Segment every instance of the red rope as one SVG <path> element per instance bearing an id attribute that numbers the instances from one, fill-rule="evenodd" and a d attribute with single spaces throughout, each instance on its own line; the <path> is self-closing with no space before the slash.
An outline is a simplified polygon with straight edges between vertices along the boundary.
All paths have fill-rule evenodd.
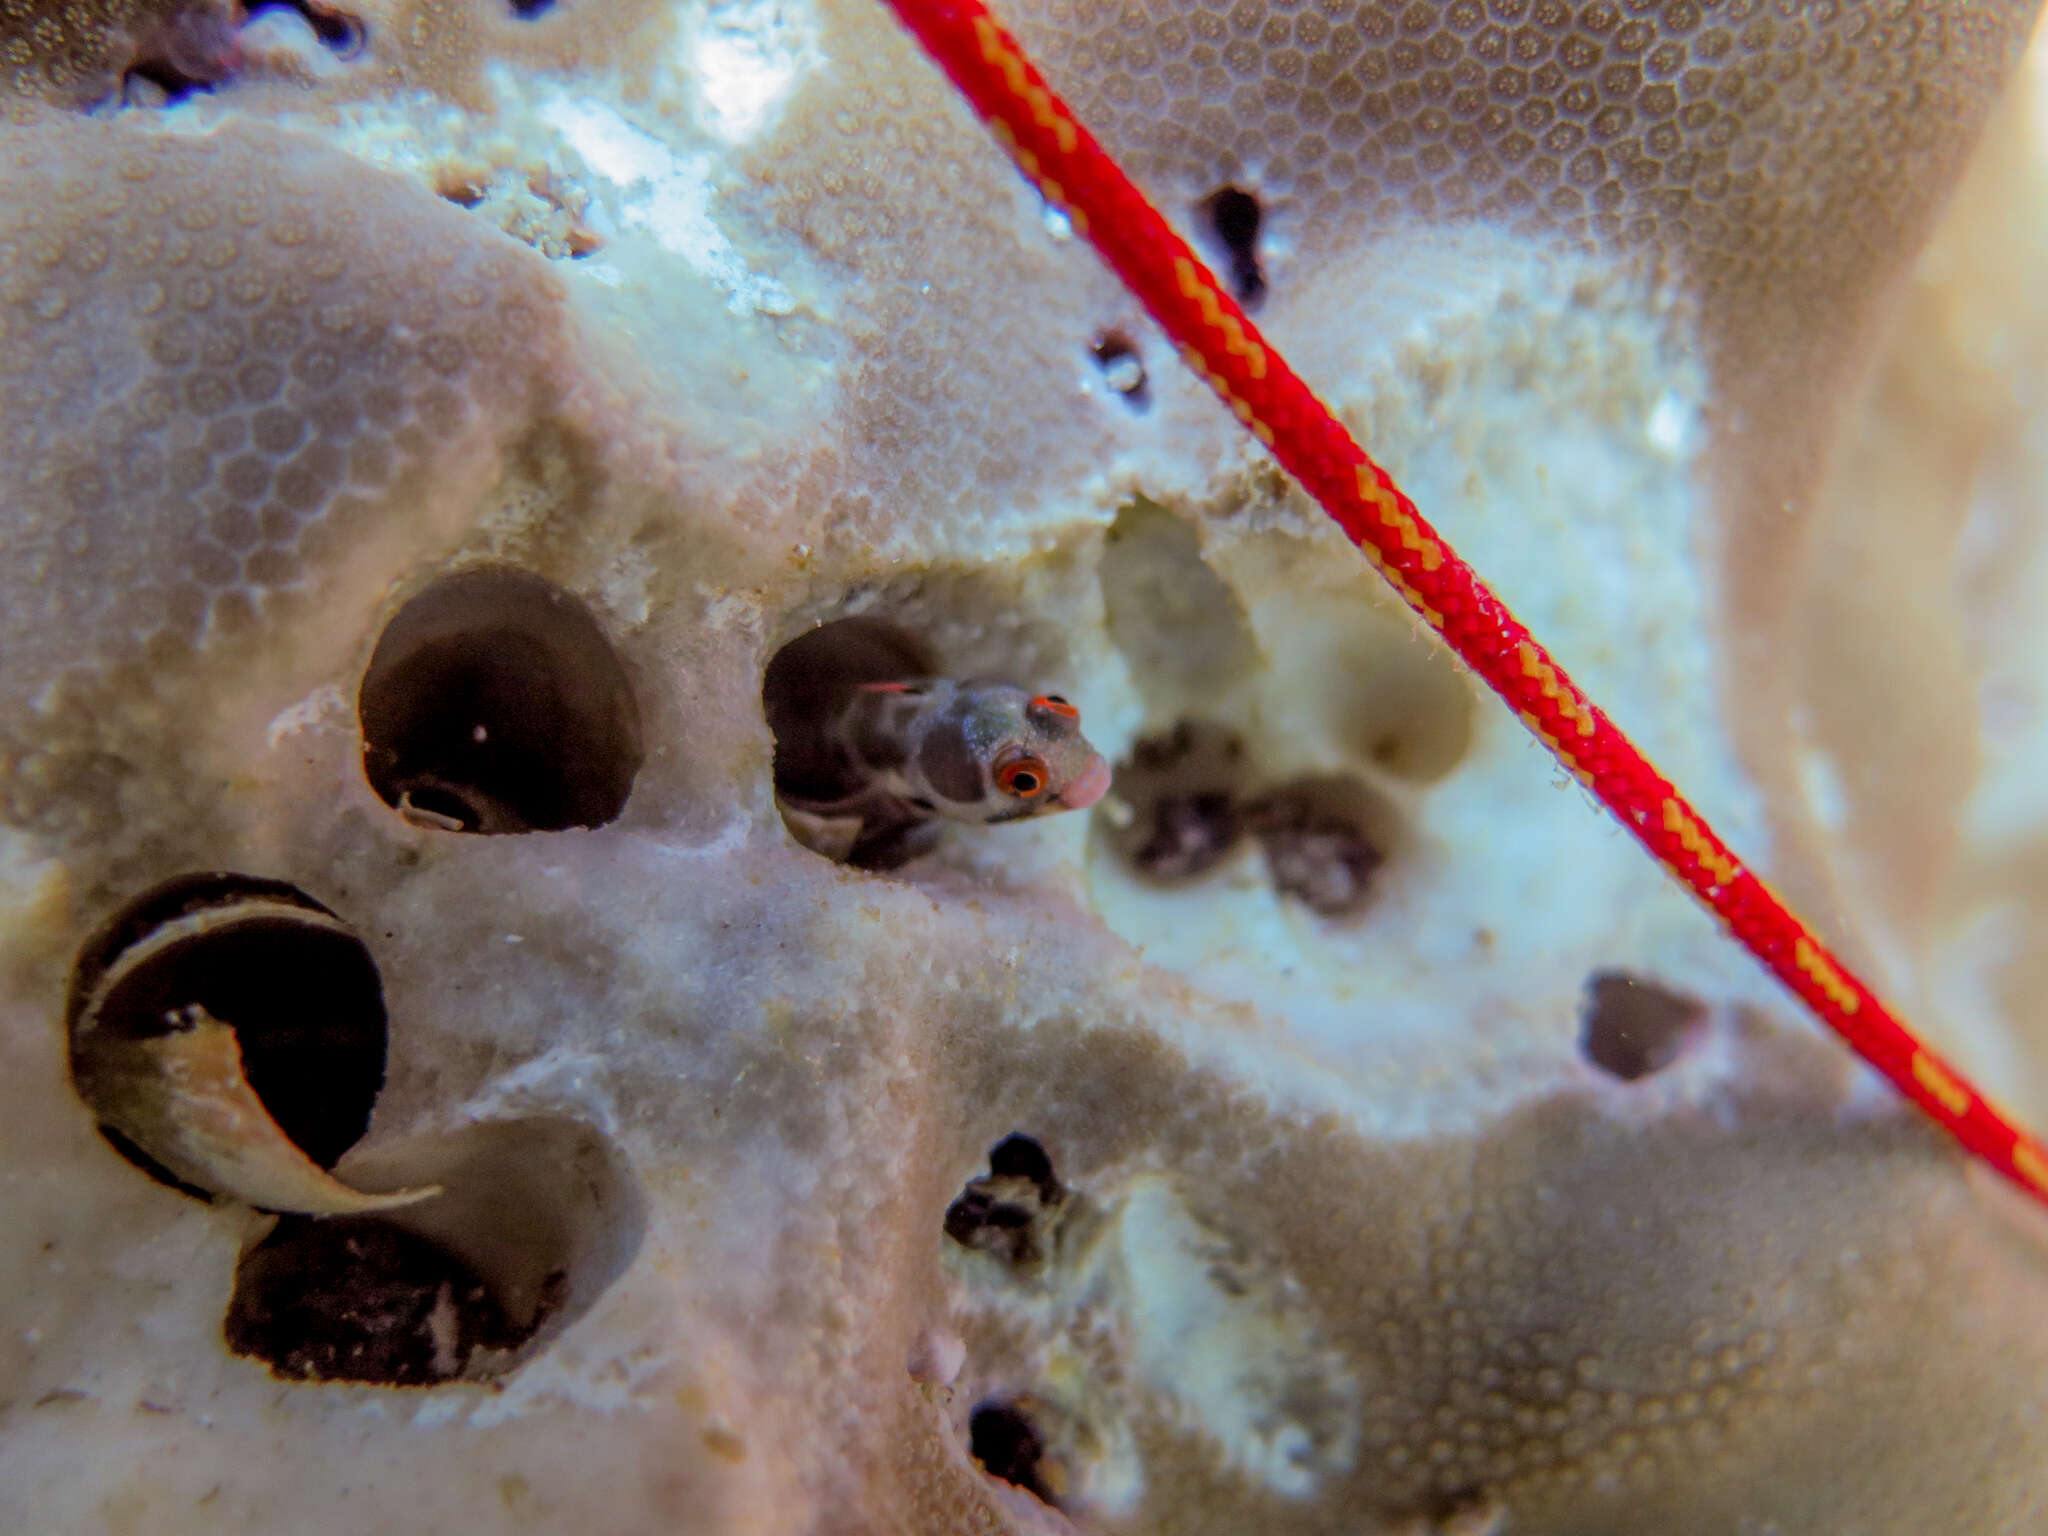
<path id="1" fill-rule="evenodd" d="M 1970 1151 L 2048 1205 L 2048 1150 L 1993 1108 L 1966 1079 L 1922 1043 L 1731 851 L 1602 711 L 1592 704 L 1270 346 L 1192 251 L 1079 122 L 979 0 L 888 0 L 1048 200 L 1062 209 L 1181 350 L 1188 363 L 1328 513 L 1404 599 L 1508 705 L 1634 837 L 1821 1019 Z"/>

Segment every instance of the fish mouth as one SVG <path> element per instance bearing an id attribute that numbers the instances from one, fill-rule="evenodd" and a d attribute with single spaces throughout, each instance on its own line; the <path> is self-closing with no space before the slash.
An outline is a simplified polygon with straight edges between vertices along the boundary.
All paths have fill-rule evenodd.
<path id="1" fill-rule="evenodd" d="M 1070 809 L 1086 809 L 1099 801 L 1111 787 L 1111 771 L 1105 759 L 1097 755 L 1083 772 L 1063 790 L 1059 798 L 1062 805 Z"/>

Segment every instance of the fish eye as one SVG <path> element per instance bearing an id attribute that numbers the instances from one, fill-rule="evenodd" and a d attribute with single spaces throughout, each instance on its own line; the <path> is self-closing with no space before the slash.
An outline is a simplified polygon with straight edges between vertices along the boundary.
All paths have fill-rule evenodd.
<path id="1" fill-rule="evenodd" d="M 1029 702 L 1027 713 L 1042 720 L 1047 717 L 1064 722 L 1076 722 L 1079 718 L 1079 710 L 1061 695 L 1048 694 L 1033 697 Z"/>
<path id="2" fill-rule="evenodd" d="M 1027 753 L 1007 759 L 996 767 L 995 782 L 1004 793 L 1017 798 L 1028 798 L 1037 794 L 1045 787 L 1048 777 L 1047 767 L 1041 759 Z"/>

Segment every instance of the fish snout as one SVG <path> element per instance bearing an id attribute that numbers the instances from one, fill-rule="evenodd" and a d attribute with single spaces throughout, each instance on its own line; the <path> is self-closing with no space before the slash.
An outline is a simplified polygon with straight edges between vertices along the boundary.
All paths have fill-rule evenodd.
<path id="1" fill-rule="evenodd" d="M 1061 805 L 1069 809 L 1085 809 L 1093 805 L 1106 794 L 1111 784 L 1111 772 L 1106 759 L 1097 754 L 1089 764 L 1065 789 L 1060 796 Z"/>

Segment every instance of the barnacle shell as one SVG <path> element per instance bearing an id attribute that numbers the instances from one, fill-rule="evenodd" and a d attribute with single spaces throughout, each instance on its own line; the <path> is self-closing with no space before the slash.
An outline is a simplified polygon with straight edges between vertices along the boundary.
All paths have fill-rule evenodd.
<path id="1" fill-rule="evenodd" d="M 289 957 L 308 1013 L 323 1009 L 325 991 L 339 988 L 351 1002 L 362 1002 L 328 956 L 361 951 L 359 942 L 332 915 L 279 894 L 222 893 L 213 901 L 197 895 L 161 921 L 151 922 L 81 974 L 73 1004 L 70 1066 L 80 1096 L 102 1125 L 185 1184 L 266 1209 L 317 1215 L 357 1214 L 413 1204 L 439 1192 L 431 1188 L 372 1194 L 356 1191 L 334 1177 L 286 1134 L 250 1080 L 236 1029 L 191 998 L 200 993 L 246 996 L 247 990 L 219 973 L 262 952 L 273 966 L 281 947 Z M 364 1052 L 353 1040 L 294 1042 L 334 1076 L 313 1090 L 347 1097 L 364 1087 L 338 1058 Z M 317 1032 L 331 1020 L 319 1018 L 273 1022 L 280 1033 Z M 382 1079 L 382 1009 L 375 1023 L 376 1077 Z M 330 1116 L 315 1108 L 311 1123 L 325 1134 Z"/>

